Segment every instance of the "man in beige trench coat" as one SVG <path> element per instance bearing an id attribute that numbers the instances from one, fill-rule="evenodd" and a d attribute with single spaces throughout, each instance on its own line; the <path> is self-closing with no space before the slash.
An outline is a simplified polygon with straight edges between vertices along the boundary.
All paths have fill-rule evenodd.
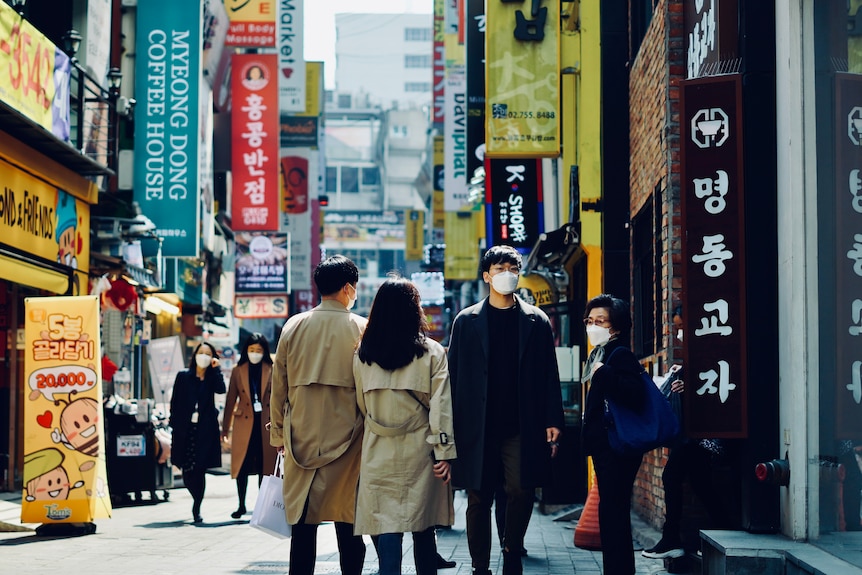
<path id="1" fill-rule="evenodd" d="M 291 317 L 284 326 L 278 343 L 272 378 L 270 442 L 284 451 L 284 495 L 286 519 L 293 527 L 290 554 L 290 575 L 314 575 L 317 527 L 322 521 L 334 521 L 343 575 L 360 575 L 364 562 L 365 546 L 361 537 L 353 534 L 354 513 L 363 433 L 363 418 L 358 408 L 352 366 L 354 350 L 366 323 L 365 319 L 349 312 L 357 297 L 358 270 L 353 262 L 344 256 L 333 256 L 320 263 L 315 270 L 314 279 L 322 299 L 321 304 L 310 311 Z"/>

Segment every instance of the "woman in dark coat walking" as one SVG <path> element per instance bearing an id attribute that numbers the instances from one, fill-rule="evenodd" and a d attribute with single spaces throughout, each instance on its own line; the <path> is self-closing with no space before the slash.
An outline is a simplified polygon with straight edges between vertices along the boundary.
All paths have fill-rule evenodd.
<path id="1" fill-rule="evenodd" d="M 203 342 L 196 347 L 188 369 L 178 373 L 175 380 L 171 401 L 170 425 L 172 429 L 172 463 L 181 469 L 184 484 L 193 497 L 193 519 L 195 523 L 202 523 L 200 512 L 205 490 L 205 473 L 207 469 L 221 466 L 220 431 L 218 421 L 218 411 L 215 406 L 214 395 L 225 393 L 226 388 L 223 376 L 220 370 L 217 352 L 211 344 Z"/>
<path id="2" fill-rule="evenodd" d="M 644 402 L 640 373 L 644 370 L 626 344 L 632 324 L 627 304 L 619 298 L 604 294 L 589 300 L 584 315 L 584 322 L 590 344 L 594 347 L 584 368 L 583 383 L 590 382 L 584 414 L 583 441 L 586 454 L 592 456 L 599 493 L 599 520 L 603 559 L 603 574 L 608 575 L 634 575 L 635 569 L 631 523 L 631 502 L 634 482 L 643 456 L 617 453 L 610 446 L 605 418 L 605 400 L 610 399 L 637 411 Z"/>

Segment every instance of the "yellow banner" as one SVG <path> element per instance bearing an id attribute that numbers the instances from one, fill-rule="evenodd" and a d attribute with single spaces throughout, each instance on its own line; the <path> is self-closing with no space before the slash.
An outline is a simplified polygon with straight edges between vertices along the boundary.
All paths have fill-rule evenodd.
<path id="1" fill-rule="evenodd" d="M 225 0 L 224 4 L 230 21 L 232 22 L 245 22 L 268 23 L 275 25 L 276 19 L 277 4 L 275 0 Z"/>
<path id="2" fill-rule="evenodd" d="M 21 18 L 9 5 L 0 2 L 0 99 L 49 131 L 53 131 L 53 120 L 52 105 L 56 91 L 54 76 L 56 46 L 25 19 Z M 65 102 L 68 106 L 68 94 Z"/>
<path id="3" fill-rule="evenodd" d="M 424 234 L 425 212 L 420 210 L 407 210 L 405 214 L 405 260 L 410 261 L 422 261 L 424 253 Z"/>
<path id="4" fill-rule="evenodd" d="M 445 254 L 444 275 L 447 280 L 476 280 L 479 276 L 479 264 L 478 231 L 482 221 L 481 212 L 474 212 L 445 212 Z"/>
<path id="5" fill-rule="evenodd" d="M 320 116 L 322 112 L 323 91 L 323 62 L 306 62 L 306 86 L 305 95 L 306 99 L 305 112 L 295 114 L 299 116 Z"/>
<path id="6" fill-rule="evenodd" d="M 534 15 L 530 8 L 530 3 L 488 2 L 486 9 L 486 158 L 555 157 L 560 154 L 559 63 L 559 28 L 560 0 L 543 1 Z"/>
<path id="7" fill-rule="evenodd" d="M 85 272 L 89 270 L 90 250 L 90 206 L 70 194 L 51 185 L 23 170 L 4 162 L 0 166 L 0 178 L 4 184 L 0 192 L 0 236 L 2 242 L 26 252 Z"/>
<path id="8" fill-rule="evenodd" d="M 25 378 L 23 490 L 21 516 L 22 523 L 83 523 L 111 515 L 111 504 L 106 475 L 102 398 L 99 305 L 97 296 L 26 298 L 25 303 L 25 330 L 24 373 Z"/>

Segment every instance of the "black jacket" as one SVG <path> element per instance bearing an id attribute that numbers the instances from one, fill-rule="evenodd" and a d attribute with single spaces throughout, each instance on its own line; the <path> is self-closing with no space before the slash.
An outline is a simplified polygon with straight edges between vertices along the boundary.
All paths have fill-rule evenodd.
<path id="1" fill-rule="evenodd" d="M 521 446 L 521 485 L 526 488 L 540 487 L 548 478 L 550 469 L 550 450 L 547 444 L 546 427 L 564 428 L 564 419 L 553 332 L 547 316 L 537 307 L 527 304 L 516 297 L 519 310 L 518 336 L 519 340 L 518 399 Z M 453 405 L 455 441 L 458 447 L 458 457 L 453 464 L 453 484 L 459 488 L 478 489 L 482 487 L 482 473 L 485 444 L 489 349 L 487 299 L 461 311 L 454 320 L 448 353 Z M 494 361 L 507 362 L 507 357 L 497 357 Z"/>
<path id="2" fill-rule="evenodd" d="M 221 466 L 220 428 L 218 422 L 218 412 L 214 402 L 214 394 L 223 394 L 227 389 L 220 369 L 209 367 L 205 373 L 203 382 L 197 379 L 194 370 L 185 370 L 178 373 L 175 380 L 171 401 L 170 423 L 172 431 L 171 463 L 181 468 L 188 467 L 187 448 L 190 434 L 195 432 L 195 468 L 201 470 Z M 196 402 L 198 406 L 198 425 L 190 423 Z"/>
<path id="3" fill-rule="evenodd" d="M 584 414 L 583 431 L 583 443 L 585 454 L 590 455 L 610 449 L 605 422 L 605 411 L 604 402 L 607 397 L 621 404 L 636 409 L 644 404 L 643 387 L 640 373 L 644 370 L 634 355 L 620 340 L 612 340 L 605 344 L 603 366 L 596 371 L 590 382 Z M 611 356 L 615 348 L 619 351 Z"/>

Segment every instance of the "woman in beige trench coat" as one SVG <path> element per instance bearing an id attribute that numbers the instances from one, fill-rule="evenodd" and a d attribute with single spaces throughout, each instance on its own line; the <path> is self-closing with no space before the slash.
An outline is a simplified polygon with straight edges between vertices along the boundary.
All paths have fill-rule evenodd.
<path id="1" fill-rule="evenodd" d="M 415 563 L 418 575 L 435 575 L 437 560 L 434 526 L 452 526 L 454 517 L 449 462 L 457 456 L 452 428 L 452 411 L 447 358 L 441 345 L 425 336 L 425 321 L 417 288 L 405 279 L 391 278 L 381 286 L 374 300 L 368 322 L 353 362 L 358 405 L 365 418 L 359 483 L 356 506 L 355 533 L 378 536 L 377 547 L 381 575 L 401 575 L 401 535 L 407 531 L 413 534 Z"/>
<path id="2" fill-rule="evenodd" d="M 257 475 L 259 486 L 264 474 L 273 473 L 277 450 L 269 444 L 269 432 L 264 432 L 270 419 L 270 406 L 272 362 L 268 341 L 261 333 L 254 333 L 247 338 L 242 347 L 239 360 L 231 375 L 222 424 L 223 442 L 230 442 L 231 452 L 231 476 L 236 479 L 239 504 L 237 510 L 230 515 L 236 520 L 246 513 L 245 500 L 249 475 Z"/>

